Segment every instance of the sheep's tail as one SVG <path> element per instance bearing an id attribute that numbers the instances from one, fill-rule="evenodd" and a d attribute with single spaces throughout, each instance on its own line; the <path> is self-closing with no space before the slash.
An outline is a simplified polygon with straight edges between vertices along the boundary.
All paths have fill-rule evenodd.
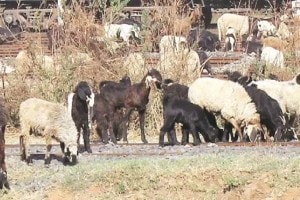
<path id="1" fill-rule="evenodd" d="M 67 104 L 67 108 L 68 112 L 70 115 L 71 117 L 72 109 L 73 97 L 75 93 L 71 93 L 68 95 Z"/>

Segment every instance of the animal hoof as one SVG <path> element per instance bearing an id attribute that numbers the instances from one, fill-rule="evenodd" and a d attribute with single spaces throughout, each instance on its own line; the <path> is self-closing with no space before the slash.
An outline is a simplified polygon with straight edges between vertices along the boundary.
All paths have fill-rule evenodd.
<path id="1" fill-rule="evenodd" d="M 87 150 L 88 153 L 92 153 L 92 150 L 90 149 Z"/>
<path id="2" fill-rule="evenodd" d="M 148 141 L 147 140 L 143 140 L 144 145 L 145 144 L 148 144 Z"/>

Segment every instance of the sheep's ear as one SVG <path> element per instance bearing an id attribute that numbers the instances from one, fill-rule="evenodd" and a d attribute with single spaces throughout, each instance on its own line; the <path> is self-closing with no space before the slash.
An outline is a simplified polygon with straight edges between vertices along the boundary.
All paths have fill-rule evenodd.
<path id="1" fill-rule="evenodd" d="M 79 88 L 78 90 L 78 94 L 80 98 L 80 99 L 85 101 L 86 99 L 86 95 L 84 89 Z"/>

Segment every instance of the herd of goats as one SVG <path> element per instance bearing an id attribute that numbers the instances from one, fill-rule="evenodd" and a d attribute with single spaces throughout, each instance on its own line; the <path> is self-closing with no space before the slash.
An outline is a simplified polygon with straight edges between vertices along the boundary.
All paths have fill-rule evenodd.
<path id="1" fill-rule="evenodd" d="M 248 76 L 243 76 L 238 72 L 228 73 L 228 80 L 209 77 L 199 77 L 188 86 L 177 83 L 170 79 L 164 79 L 158 69 L 150 69 L 140 82 L 132 84 L 129 76 L 124 76 L 119 82 L 111 81 L 103 81 L 99 83 L 99 92 L 95 94 L 92 89 L 86 81 L 79 82 L 72 93 L 68 95 L 67 106 L 37 98 L 29 98 L 21 103 L 19 109 L 19 116 L 21 128 L 20 135 L 20 141 L 21 159 L 29 164 L 33 162 L 29 153 L 30 143 L 30 136 L 41 136 L 45 138 L 46 142 L 45 164 L 49 166 L 50 162 L 51 139 L 56 139 L 60 144 L 61 149 L 64 154 L 64 163 L 71 165 L 77 163 L 77 157 L 79 149 L 79 139 L 82 132 L 84 151 L 91 153 L 90 140 L 90 135 L 92 123 L 96 124 L 96 131 L 103 143 L 111 142 L 116 144 L 120 139 L 127 142 L 128 126 L 131 113 L 137 110 L 139 117 L 139 123 L 141 131 L 141 139 L 143 143 L 147 143 L 144 127 L 146 110 L 151 89 L 159 89 L 162 93 L 163 117 L 164 121 L 159 133 L 159 146 L 165 146 L 164 139 L 166 132 L 170 145 L 189 144 L 189 133 L 193 134 L 193 145 L 198 145 L 202 142 L 200 135 L 204 138 L 205 142 L 247 141 L 251 142 L 262 141 L 285 141 L 298 140 L 293 125 L 295 120 L 300 113 L 300 74 L 296 75 L 293 79 L 288 81 L 266 80 L 254 81 Z M 218 41 L 208 36 L 198 36 L 194 34 L 193 41 L 197 43 L 197 49 L 214 50 L 225 36 L 225 45 L 229 46 L 229 50 L 234 50 L 237 36 L 250 35 L 249 17 L 232 14 L 224 14 L 217 21 L 219 33 Z M 285 26 L 281 24 L 278 29 L 269 22 L 263 20 L 256 23 L 257 29 L 251 32 L 252 40 L 246 42 L 260 44 L 256 40 L 262 35 L 266 38 L 272 37 L 270 44 L 275 41 L 284 40 L 292 34 L 283 31 Z M 4 135 L 8 117 L 5 100 L 0 100 L 0 188 L 9 187 L 5 162 L 5 144 Z M 119 33 L 126 43 L 131 36 L 138 37 L 136 26 L 131 24 L 123 25 L 132 19 L 125 19 L 121 25 L 109 26 L 109 30 L 114 30 L 109 37 Z M 182 133 L 181 142 L 177 141 L 175 124 L 180 124 Z M 190 37 L 195 33 L 191 23 L 185 28 L 180 30 L 188 30 Z M 216 119 L 217 114 L 224 119 L 224 127 L 220 128 Z M 268 46 L 263 39 L 262 51 L 268 47 L 280 51 L 273 46 Z M 277 59 L 281 57 L 271 52 L 267 53 Z M 176 39 L 172 45 L 177 48 Z"/>

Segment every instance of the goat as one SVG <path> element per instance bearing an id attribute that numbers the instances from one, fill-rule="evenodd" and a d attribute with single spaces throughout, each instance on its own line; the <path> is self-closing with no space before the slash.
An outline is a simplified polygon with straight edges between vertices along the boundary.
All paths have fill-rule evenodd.
<path id="1" fill-rule="evenodd" d="M 129 87 L 130 87 L 131 83 L 131 82 L 130 78 L 126 75 L 119 82 L 119 83 L 112 81 L 103 81 L 99 83 L 99 86 L 100 94 L 96 94 L 95 99 L 95 103 L 93 109 L 93 121 L 96 121 L 97 125 L 96 129 L 97 133 L 102 139 L 103 143 L 108 143 L 108 137 L 107 130 L 109 129 L 110 133 L 110 139 L 115 143 L 116 143 L 116 139 L 120 139 L 122 132 L 121 134 L 120 122 L 121 124 L 121 119 L 123 119 L 123 113 L 122 109 L 120 109 L 116 108 L 113 114 L 113 116 L 113 118 L 109 119 L 112 115 L 109 115 L 110 110 L 109 103 L 105 98 L 103 94 L 103 93 L 107 92 L 108 88 L 118 90 L 124 90 Z M 111 121 L 113 122 L 110 124 L 108 123 Z M 109 125 L 113 126 L 109 127 Z"/>
<path id="2" fill-rule="evenodd" d="M 118 109 L 124 107 L 126 110 L 122 121 L 120 126 L 122 127 L 122 132 L 123 141 L 127 141 L 127 130 L 126 125 L 129 119 L 130 115 L 134 109 L 138 109 L 141 133 L 141 139 L 144 143 L 148 143 L 145 137 L 144 128 L 144 124 L 145 118 L 146 106 L 149 100 L 150 84 L 155 83 L 157 88 L 161 87 L 162 78 L 160 72 L 155 69 L 151 69 L 143 78 L 141 82 L 134 84 L 129 87 L 106 87 L 105 85 L 101 88 L 101 92 L 106 100 L 110 103 L 107 105 L 110 109 L 108 118 L 113 119 L 114 112 Z M 110 120 L 110 124 L 109 127 L 112 128 L 112 121 Z M 112 130 L 109 131 L 112 133 Z M 116 142 L 114 138 L 114 142 Z"/>
<path id="3" fill-rule="evenodd" d="M 225 39 L 225 51 L 229 51 L 229 50 L 233 52 L 235 48 L 236 42 L 236 32 L 234 28 L 228 27 L 227 31 L 225 35 L 226 36 Z"/>
<path id="4" fill-rule="evenodd" d="M 1 188 L 2 190 L 3 186 L 10 190 L 9 184 L 7 178 L 7 170 L 5 160 L 5 132 L 6 126 L 8 119 L 8 112 L 4 102 L 4 99 L 0 98 L 0 190 Z"/>
<path id="5" fill-rule="evenodd" d="M 73 92 L 68 95 L 68 110 L 71 115 L 73 120 L 74 120 L 78 133 L 78 147 L 79 145 L 80 133 L 82 129 L 83 134 L 84 146 L 84 150 L 88 152 L 89 153 L 93 152 L 92 151 L 90 147 L 90 138 L 89 140 L 90 135 L 91 123 L 92 109 L 94 102 L 94 96 L 95 96 L 91 88 L 86 81 L 82 81 L 78 83 Z"/>
<path id="6" fill-rule="evenodd" d="M 175 138 L 174 137 L 175 133 L 175 129 L 174 127 L 175 123 L 181 123 L 182 125 L 183 132 L 187 133 L 189 130 L 192 134 L 194 139 L 194 145 L 199 145 L 200 141 L 199 135 L 198 135 L 197 131 L 199 131 L 207 136 L 210 140 L 214 142 L 216 137 L 218 133 L 217 129 L 210 125 L 204 111 L 198 106 L 186 100 L 182 99 L 173 98 L 170 96 L 165 96 L 163 100 L 163 105 L 164 109 L 163 113 L 164 117 L 164 124 L 160 130 L 159 143 L 160 147 L 164 145 L 164 136 L 166 132 L 169 132 L 174 142 Z M 183 141 L 187 141 L 187 134 L 183 134 Z"/>

